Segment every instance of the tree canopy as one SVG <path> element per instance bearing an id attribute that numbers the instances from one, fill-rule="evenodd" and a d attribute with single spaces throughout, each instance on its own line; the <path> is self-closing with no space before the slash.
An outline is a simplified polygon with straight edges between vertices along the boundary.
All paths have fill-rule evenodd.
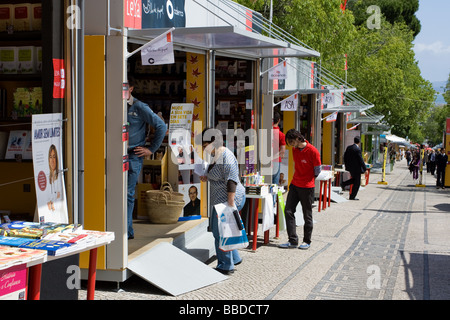
<path id="1" fill-rule="evenodd" d="M 432 115 L 434 111 L 434 91 L 430 82 L 422 77 L 414 54 L 412 42 L 421 29 L 420 22 L 415 15 L 419 5 L 418 0 L 348 0 L 346 10 L 342 10 L 344 0 L 273 0 L 273 22 L 295 37 L 321 53 L 320 63 L 339 77 L 344 78 L 344 54 L 348 55 L 348 82 L 357 88 L 356 92 L 374 104 L 374 108 L 385 116 L 385 122 L 391 126 L 392 133 L 420 142 L 430 136 L 430 127 L 426 132 L 424 124 L 433 119 L 440 122 L 440 118 Z M 261 13 L 264 17 L 269 18 L 271 0 L 236 0 L 242 4 Z M 373 15 L 373 11 L 368 10 L 374 4 L 378 9 L 378 26 L 374 28 L 369 27 L 368 21 Z M 450 97 L 447 89 L 447 100 Z"/>

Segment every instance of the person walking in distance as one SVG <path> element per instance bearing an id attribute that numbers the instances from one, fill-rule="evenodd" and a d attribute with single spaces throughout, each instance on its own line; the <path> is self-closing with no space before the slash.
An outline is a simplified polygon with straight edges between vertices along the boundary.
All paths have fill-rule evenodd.
<path id="1" fill-rule="evenodd" d="M 297 205 L 300 201 L 302 207 L 304 222 L 304 228 L 303 243 L 297 248 L 305 250 L 310 248 L 313 227 L 312 208 L 312 203 L 314 198 L 315 182 L 315 178 L 320 174 L 321 166 L 320 154 L 318 150 L 306 140 L 300 132 L 294 129 L 290 129 L 286 134 L 286 141 L 287 145 L 292 146 L 293 157 L 295 164 L 295 169 L 293 178 L 289 188 L 285 209 L 286 227 L 288 235 L 288 242 L 278 246 L 281 248 L 296 248 L 298 245 L 298 237 L 296 231 L 296 227 L 295 214 Z"/>
<path id="2" fill-rule="evenodd" d="M 354 144 L 347 147 L 344 156 L 344 162 L 346 171 L 350 171 L 351 178 L 345 181 L 341 181 L 341 187 L 343 191 L 347 185 L 353 185 L 349 200 L 360 200 L 356 198 L 356 196 L 359 190 L 361 181 L 361 174 L 366 172 L 366 166 L 362 157 L 361 149 L 358 144 L 360 143 L 360 138 L 355 136 L 354 140 Z"/>

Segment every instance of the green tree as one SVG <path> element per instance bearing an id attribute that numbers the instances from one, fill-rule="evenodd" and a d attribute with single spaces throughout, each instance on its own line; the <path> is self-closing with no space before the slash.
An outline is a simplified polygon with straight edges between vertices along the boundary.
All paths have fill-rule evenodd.
<path id="1" fill-rule="evenodd" d="M 445 91 L 443 97 L 444 95 L 444 99 L 446 102 L 448 107 L 449 104 L 450 106 L 450 73 L 449 76 L 446 86 Z"/>
<path id="2" fill-rule="evenodd" d="M 443 133 L 445 129 L 446 122 L 446 118 L 450 117 L 450 108 L 449 104 L 445 105 L 437 105 L 432 107 L 428 118 L 424 125 L 424 129 L 423 131 L 426 139 L 430 145 L 436 145 L 442 142 Z"/>
<path id="3" fill-rule="evenodd" d="M 347 11 L 343 13 L 340 8 L 341 0 L 279 0 L 273 2 L 273 23 L 292 35 L 315 50 L 321 53 L 321 61 L 323 66 L 335 74 L 343 78 L 345 61 L 344 54 L 348 52 L 356 35 L 356 30 L 353 15 Z M 265 18 L 269 19 L 270 9 L 270 0 L 237 0 L 237 2 L 262 14 Z"/>
<path id="4" fill-rule="evenodd" d="M 358 93 L 373 103 L 376 110 L 385 115 L 385 121 L 392 126 L 392 133 L 405 137 L 409 137 L 416 141 L 421 141 L 425 138 L 420 127 L 428 116 L 428 112 L 434 100 L 434 92 L 431 83 L 422 78 L 415 57 L 412 44 L 413 37 L 412 33 L 404 23 L 391 24 L 382 16 L 380 29 L 369 29 L 364 25 L 358 26 L 358 34 L 354 41 L 348 56 L 348 81 L 357 88 Z"/>

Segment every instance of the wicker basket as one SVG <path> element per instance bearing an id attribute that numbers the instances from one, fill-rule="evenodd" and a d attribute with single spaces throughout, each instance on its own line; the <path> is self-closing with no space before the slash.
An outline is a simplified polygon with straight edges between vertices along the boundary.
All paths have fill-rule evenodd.
<path id="1" fill-rule="evenodd" d="M 149 219 L 151 223 L 160 224 L 172 224 L 177 222 L 182 213 L 185 203 L 183 198 L 183 194 L 171 191 L 163 190 L 163 186 L 160 190 L 147 190 L 147 212 Z"/>
<path id="2" fill-rule="evenodd" d="M 172 187 L 170 183 L 168 182 L 163 182 L 161 186 L 160 190 L 148 190 L 147 193 L 147 198 L 151 200 L 158 200 L 161 194 L 166 194 L 168 199 L 168 200 L 179 201 L 183 201 L 184 203 L 184 196 L 183 194 L 178 192 L 174 192 Z"/>

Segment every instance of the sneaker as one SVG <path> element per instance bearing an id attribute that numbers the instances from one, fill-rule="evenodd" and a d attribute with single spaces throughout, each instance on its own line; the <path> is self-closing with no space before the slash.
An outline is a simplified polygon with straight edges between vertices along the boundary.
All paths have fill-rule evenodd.
<path id="1" fill-rule="evenodd" d="M 277 247 L 281 248 L 288 249 L 296 248 L 297 246 L 298 245 L 294 245 L 289 242 L 283 244 L 281 244 Z"/>
<path id="2" fill-rule="evenodd" d="M 232 275 L 234 272 L 234 270 L 226 270 L 218 268 L 215 268 L 215 270 L 225 275 Z"/>
<path id="3" fill-rule="evenodd" d="M 303 242 L 299 247 L 299 249 L 304 250 L 306 250 L 310 248 L 310 244 L 309 244 L 305 242 Z"/>

